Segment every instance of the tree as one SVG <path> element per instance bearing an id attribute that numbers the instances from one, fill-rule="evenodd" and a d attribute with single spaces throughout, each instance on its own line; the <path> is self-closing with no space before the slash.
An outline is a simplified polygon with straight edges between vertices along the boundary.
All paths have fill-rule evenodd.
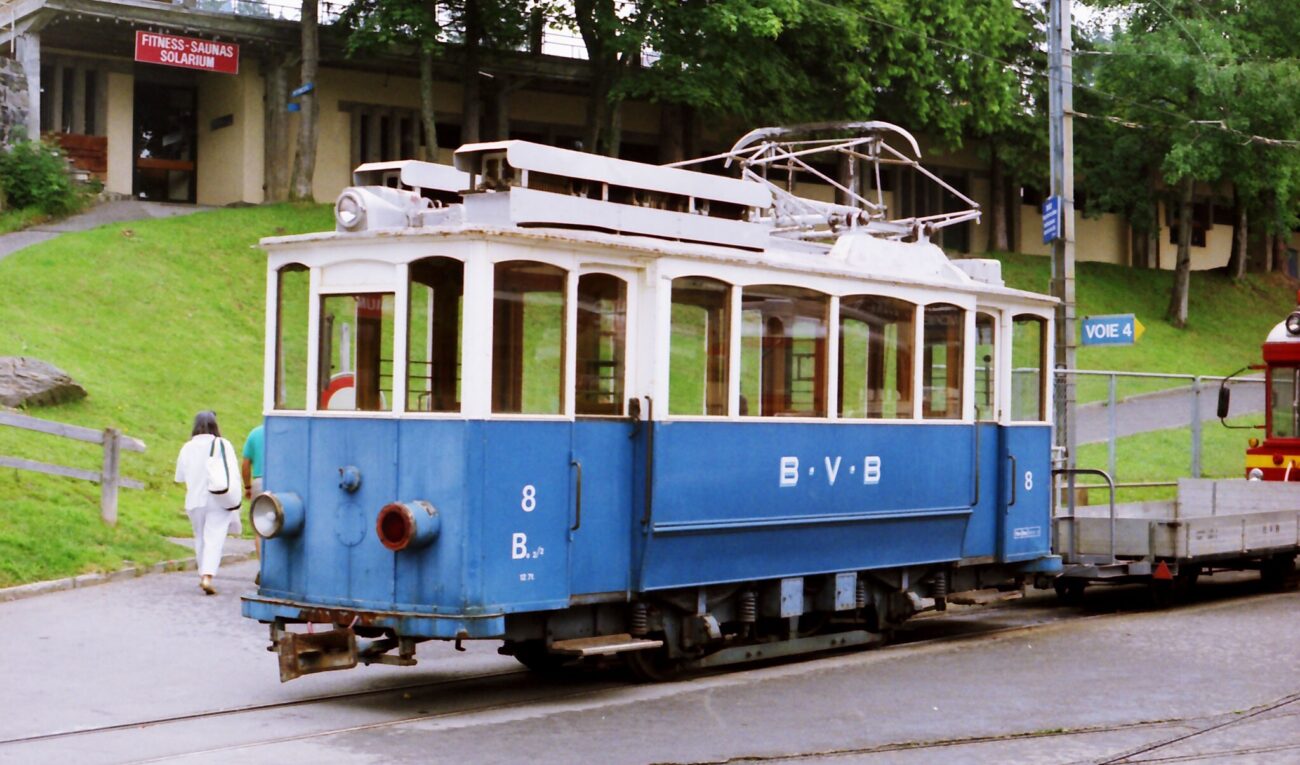
<path id="1" fill-rule="evenodd" d="M 438 149 L 434 81 L 434 58 L 441 48 L 440 39 L 444 32 L 437 13 L 438 4 L 432 0 L 358 0 L 345 8 L 338 21 L 348 32 L 346 44 L 347 55 L 353 56 L 397 49 L 413 50 L 419 59 L 420 103 L 421 124 L 424 136 L 423 160 L 436 162 Z"/>
<path id="2" fill-rule="evenodd" d="M 313 88 L 300 97 L 299 126 L 297 146 L 290 190 L 290 198 L 297 201 L 313 201 L 313 183 L 317 146 L 317 134 L 319 106 L 315 88 L 319 64 L 318 0 L 303 0 L 301 14 L 301 47 L 302 51 L 301 78 L 303 84 Z"/>

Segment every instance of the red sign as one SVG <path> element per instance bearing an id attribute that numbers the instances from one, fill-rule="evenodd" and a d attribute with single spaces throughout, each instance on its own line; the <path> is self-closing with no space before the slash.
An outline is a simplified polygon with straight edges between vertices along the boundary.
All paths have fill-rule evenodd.
<path id="1" fill-rule="evenodd" d="M 230 74 L 238 74 L 239 62 L 239 44 L 142 31 L 136 30 L 135 61 Z"/>

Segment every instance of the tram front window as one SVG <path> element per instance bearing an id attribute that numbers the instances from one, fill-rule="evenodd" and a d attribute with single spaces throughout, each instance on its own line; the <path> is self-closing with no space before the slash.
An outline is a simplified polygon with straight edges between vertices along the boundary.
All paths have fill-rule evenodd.
<path id="1" fill-rule="evenodd" d="M 1270 438 L 1300 438 L 1300 401 L 1297 397 L 1300 392 L 1300 369 L 1293 367 L 1273 367 L 1270 371 Z"/>
<path id="2" fill-rule="evenodd" d="M 1046 319 L 1030 315 L 1016 315 L 1013 320 L 1012 344 L 1011 415 L 1012 421 L 1046 421 L 1044 378 L 1046 367 L 1046 348 L 1047 330 Z"/>
<path id="3" fill-rule="evenodd" d="M 499 413 L 563 414 L 563 397 L 565 329 L 565 271 L 555 266 L 529 261 L 511 261 L 496 264 L 493 316 L 492 375 L 492 410 Z"/>
<path id="4" fill-rule="evenodd" d="M 359 411 L 388 411 L 391 407 L 393 375 L 394 321 L 394 293 L 365 293 L 322 296 L 321 300 L 318 408 L 324 410 Z"/>
<path id="5" fill-rule="evenodd" d="M 308 393 L 307 374 L 308 364 L 307 355 L 308 346 L 310 277 L 307 267 L 299 264 L 290 264 L 279 269 L 277 279 L 275 390 L 275 408 L 283 410 L 306 410 Z"/>
<path id="6" fill-rule="evenodd" d="M 408 321 L 407 410 L 422 412 L 457 412 L 460 408 L 460 371 L 462 354 L 460 344 L 463 289 L 463 264 L 456 259 L 433 257 L 414 262 L 410 267 L 410 284 Z"/>
<path id="7" fill-rule="evenodd" d="M 576 413 L 580 415 L 608 415 L 621 416 L 623 412 L 626 316 L 626 285 L 623 280 L 608 274 L 593 273 L 580 276 L 578 284 L 577 329 L 576 348 L 577 356 Z"/>

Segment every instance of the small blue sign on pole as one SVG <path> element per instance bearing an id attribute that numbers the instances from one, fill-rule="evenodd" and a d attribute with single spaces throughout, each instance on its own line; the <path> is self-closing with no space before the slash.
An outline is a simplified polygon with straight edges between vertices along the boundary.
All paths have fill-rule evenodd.
<path id="1" fill-rule="evenodd" d="M 1082 346 L 1104 345 L 1133 345 L 1143 334 L 1145 327 L 1139 322 L 1134 314 L 1125 314 L 1121 315 L 1111 315 L 1084 317 L 1081 323 Z"/>
<path id="2" fill-rule="evenodd" d="M 1057 196 L 1049 196 L 1042 206 L 1042 216 L 1043 244 L 1049 244 L 1060 237 L 1061 205 L 1061 198 Z"/>

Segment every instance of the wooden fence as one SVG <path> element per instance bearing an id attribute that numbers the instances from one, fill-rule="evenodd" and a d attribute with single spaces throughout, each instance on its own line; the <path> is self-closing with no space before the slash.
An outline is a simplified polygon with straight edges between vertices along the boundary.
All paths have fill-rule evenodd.
<path id="1" fill-rule="evenodd" d="M 145 452 L 145 442 L 121 434 L 118 430 L 111 428 L 100 431 L 89 428 L 44 420 L 12 412 L 0 411 L 0 426 L 7 426 L 103 445 L 103 464 L 99 472 L 0 455 L 0 466 L 92 481 L 101 484 L 101 514 L 103 521 L 111 525 L 116 525 L 118 493 L 119 488 L 144 489 L 144 483 L 120 475 L 120 451 Z"/>

